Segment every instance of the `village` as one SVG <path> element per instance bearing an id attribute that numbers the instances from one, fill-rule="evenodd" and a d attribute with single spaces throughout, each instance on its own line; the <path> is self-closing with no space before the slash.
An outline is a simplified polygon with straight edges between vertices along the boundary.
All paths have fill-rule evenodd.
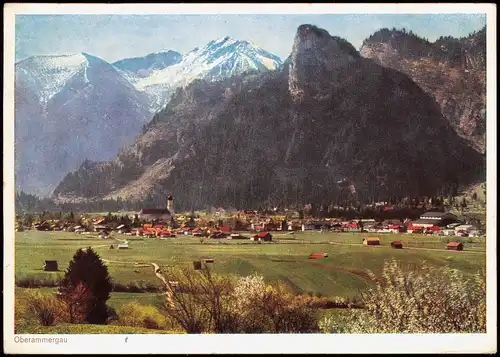
<path id="1" fill-rule="evenodd" d="M 406 233 L 411 234 L 420 234 L 434 236 L 481 237 L 485 234 L 478 226 L 461 222 L 457 216 L 449 212 L 429 211 L 424 213 L 417 219 L 383 219 L 365 218 L 348 220 L 337 218 L 315 218 L 310 215 L 300 218 L 297 213 L 287 217 L 276 212 L 272 214 L 251 210 L 244 210 L 233 212 L 217 211 L 208 219 L 192 214 L 175 214 L 173 206 L 173 197 L 168 195 L 166 208 L 145 208 L 135 214 L 133 220 L 127 216 L 117 216 L 110 213 L 106 216 L 68 220 L 51 220 L 35 221 L 28 227 L 18 224 L 17 230 L 64 231 L 82 234 L 98 233 L 100 238 L 107 239 L 112 233 L 127 236 L 162 239 L 184 236 L 218 239 L 245 239 L 258 242 L 268 242 L 273 240 L 273 233 L 282 233 L 293 234 L 298 231 L 334 232 L 340 233 L 347 232 L 357 233 L 396 234 Z M 362 242 L 367 245 L 381 244 L 379 238 L 367 238 Z M 464 249 L 460 242 L 448 242 L 447 249 Z M 125 242 L 116 247 L 122 249 L 129 248 Z M 399 241 L 395 241 L 396 246 L 401 245 Z"/>

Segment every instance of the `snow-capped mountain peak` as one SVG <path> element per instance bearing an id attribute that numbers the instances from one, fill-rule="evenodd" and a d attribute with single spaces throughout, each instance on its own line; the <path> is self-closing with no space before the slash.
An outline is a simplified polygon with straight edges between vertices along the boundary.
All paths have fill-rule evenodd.
<path id="1" fill-rule="evenodd" d="M 135 73 L 128 72 L 128 78 L 138 90 L 146 92 L 152 99 L 151 111 L 155 111 L 167 104 L 171 95 L 177 87 L 187 85 L 196 79 L 217 80 L 250 71 L 264 72 L 271 70 L 275 70 L 281 66 L 282 62 L 280 58 L 264 50 L 251 42 L 238 40 L 226 36 L 212 41 L 202 47 L 197 47 L 182 56 L 179 62 L 162 68 L 155 68 L 151 67 L 136 69 Z M 128 60 L 122 60 L 121 63 Z"/>
<path id="2" fill-rule="evenodd" d="M 34 92 L 38 94 L 41 102 L 46 102 L 55 94 L 77 73 L 88 64 L 88 57 L 90 56 L 85 53 L 76 53 L 78 54 L 49 56 L 33 56 L 20 61 L 16 63 L 16 80 L 21 80 L 28 85 Z"/>

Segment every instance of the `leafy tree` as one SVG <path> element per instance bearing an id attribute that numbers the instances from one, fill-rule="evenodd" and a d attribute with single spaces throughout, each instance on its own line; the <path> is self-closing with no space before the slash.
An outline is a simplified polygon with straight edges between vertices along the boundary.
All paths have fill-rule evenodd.
<path id="1" fill-rule="evenodd" d="M 70 262 L 64 278 L 59 288 L 61 295 L 65 300 L 70 299 L 77 289 L 83 290 L 82 284 L 84 284 L 88 290 L 89 303 L 85 318 L 86 323 L 103 324 L 107 321 L 108 310 L 105 302 L 109 299 L 112 288 L 111 279 L 108 273 L 108 269 L 96 252 L 90 248 L 85 249 L 79 249 L 75 254 Z"/>

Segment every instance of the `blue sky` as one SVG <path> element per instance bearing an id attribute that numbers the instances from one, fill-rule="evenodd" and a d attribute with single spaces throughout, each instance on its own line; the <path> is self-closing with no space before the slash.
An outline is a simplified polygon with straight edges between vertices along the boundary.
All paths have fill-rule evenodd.
<path id="1" fill-rule="evenodd" d="M 359 49 L 364 39 L 377 30 L 384 27 L 406 28 L 421 36 L 433 41 L 442 35 L 461 37 L 481 28 L 486 24 L 486 14 L 336 14 L 314 15 L 305 14 L 289 15 L 259 15 L 17 15 L 15 28 L 16 48 L 16 61 L 34 55 L 66 54 L 86 52 L 110 62 L 125 58 L 141 56 L 164 49 L 170 49 L 184 53 L 220 37 L 229 36 L 241 40 L 249 40 L 284 59 L 290 54 L 297 26 L 306 23 L 313 24 L 325 29 L 331 34 L 345 38 Z"/>

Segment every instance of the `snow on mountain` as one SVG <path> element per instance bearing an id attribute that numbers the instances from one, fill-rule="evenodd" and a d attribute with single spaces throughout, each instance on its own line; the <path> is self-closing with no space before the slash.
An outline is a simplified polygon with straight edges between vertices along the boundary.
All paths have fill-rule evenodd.
<path id="1" fill-rule="evenodd" d="M 131 143 L 145 122 L 151 118 L 147 109 L 148 100 L 145 94 L 136 90 L 111 64 L 97 57 L 83 53 L 67 56 L 39 56 L 31 57 L 16 63 L 15 98 L 15 160 L 16 186 L 26 192 L 47 195 L 65 174 L 79 166 L 84 159 L 101 160 L 115 156 L 121 149 Z"/>
<path id="2" fill-rule="evenodd" d="M 263 72 L 271 70 L 275 70 L 281 66 L 282 62 L 280 58 L 264 50 L 258 46 L 248 41 L 241 41 L 225 37 L 210 42 L 202 48 L 196 48 L 184 55 L 179 62 L 162 68 L 147 67 L 148 75 L 137 75 L 129 77 L 132 84 L 139 90 L 147 93 L 150 98 L 150 109 L 153 113 L 167 104 L 176 88 L 185 86 L 196 79 L 218 80 L 249 71 L 256 71 Z"/>
<path id="3" fill-rule="evenodd" d="M 151 71 L 165 68 L 178 63 L 182 60 L 182 55 L 178 52 L 166 49 L 164 49 L 157 52 L 141 57 L 128 58 L 113 63 L 113 65 L 132 78 L 137 77 L 142 78 L 150 75 Z"/>
<path id="4" fill-rule="evenodd" d="M 80 54 L 53 56 L 40 56 L 30 57 L 17 63 L 16 66 L 16 77 L 30 87 L 31 90 L 38 94 L 41 102 L 45 103 L 64 86 L 69 79 L 83 67 L 87 64 L 87 59 L 84 54 Z"/>

